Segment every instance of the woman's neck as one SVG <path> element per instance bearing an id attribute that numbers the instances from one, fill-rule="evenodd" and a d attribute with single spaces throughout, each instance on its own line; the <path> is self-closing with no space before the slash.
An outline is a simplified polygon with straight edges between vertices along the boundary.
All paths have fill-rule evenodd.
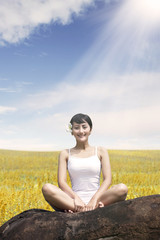
<path id="1" fill-rule="evenodd" d="M 90 147 L 89 143 L 88 142 L 80 143 L 82 142 L 77 142 L 75 148 L 76 149 L 80 149 L 84 150 Z"/>

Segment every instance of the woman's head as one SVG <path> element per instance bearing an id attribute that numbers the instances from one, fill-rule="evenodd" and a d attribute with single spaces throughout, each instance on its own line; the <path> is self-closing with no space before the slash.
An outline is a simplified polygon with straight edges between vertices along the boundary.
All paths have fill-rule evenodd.
<path id="1" fill-rule="evenodd" d="M 80 124 L 87 122 L 90 127 L 90 130 L 92 130 L 92 120 L 91 119 L 88 115 L 80 113 L 75 115 L 71 118 L 70 123 L 73 125 L 74 122 Z"/>
<path id="2" fill-rule="evenodd" d="M 77 142 L 82 142 L 80 143 L 88 141 L 88 138 L 91 133 L 92 129 L 92 122 L 89 116 L 85 114 L 80 113 L 75 115 L 74 115 L 71 120 L 70 122 L 71 126 L 71 133 L 75 138 Z"/>

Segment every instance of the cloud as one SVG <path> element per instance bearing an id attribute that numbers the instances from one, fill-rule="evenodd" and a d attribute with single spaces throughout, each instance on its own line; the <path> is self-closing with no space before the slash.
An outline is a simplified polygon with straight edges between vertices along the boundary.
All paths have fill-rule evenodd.
<path id="1" fill-rule="evenodd" d="M 9 78 L 0 77 L 0 81 L 7 81 L 8 79 Z"/>
<path id="2" fill-rule="evenodd" d="M 108 76 L 108 81 L 96 80 L 90 82 L 68 83 L 61 83 L 51 91 L 46 91 L 42 93 L 38 93 L 33 96 L 28 96 L 27 101 L 17 108 L 21 108 L 21 111 L 31 115 L 34 117 L 25 123 L 19 125 L 19 127 L 27 132 L 32 132 L 33 136 L 39 136 L 43 139 L 50 137 L 54 144 L 61 147 L 71 143 L 72 139 L 70 141 L 69 135 L 65 136 L 65 125 L 69 122 L 72 115 L 81 112 L 89 114 L 93 120 L 94 127 L 93 129 L 94 139 L 96 139 L 96 144 L 108 145 L 111 148 L 123 146 L 123 149 L 127 142 L 126 147 L 135 148 L 144 147 L 157 148 L 157 142 L 154 140 L 159 137 L 160 129 L 160 115 L 158 114 L 160 111 L 160 97 L 159 93 L 160 85 L 159 81 L 160 77 L 159 73 L 137 73 L 130 75 L 120 75 Z M 139 139 L 136 144 L 135 139 Z"/>
<path id="3" fill-rule="evenodd" d="M 0 88 L 0 92 L 11 93 L 15 93 L 17 91 L 10 88 Z"/>
<path id="4" fill-rule="evenodd" d="M 14 107 L 12 107 L 0 106 L 0 114 L 4 114 L 12 112 L 15 112 L 17 109 Z"/>
<path id="5" fill-rule="evenodd" d="M 27 109 L 32 112 L 33 111 L 45 111 L 53 109 L 64 111 L 68 111 L 71 109 L 83 109 L 91 112 L 94 110 L 98 112 L 105 111 L 112 111 L 112 109 L 117 109 L 124 110 L 157 105 L 160 99 L 159 95 L 160 83 L 159 84 L 160 74 L 158 73 L 136 73 L 131 75 L 127 74 L 118 76 L 119 75 L 108 75 L 107 80 L 102 79 L 98 78 L 97 80 L 94 79 L 90 81 L 86 82 L 71 83 L 65 82 L 59 84 L 52 90 L 47 91 L 28 96 L 19 108 Z"/>
<path id="6" fill-rule="evenodd" d="M 112 149 L 122 148 L 127 149 L 160 149 L 158 144 L 160 137 L 160 115 L 157 114 L 160 112 L 160 106 L 145 107 L 136 109 L 114 111 L 108 111 L 107 113 L 107 108 L 104 107 L 103 112 L 96 111 L 91 112 L 89 106 L 84 113 L 88 113 L 93 122 L 93 127 L 92 136 L 90 137 L 90 141 L 91 145 L 100 145 L 105 146 Z M 19 141 L 14 138 L 12 140 L 12 149 L 16 142 L 17 149 L 38 149 L 49 150 L 49 144 L 51 149 L 57 150 L 65 148 L 74 145 L 74 138 L 70 134 L 66 132 L 65 127 L 70 120 L 73 115 L 77 113 L 77 109 L 73 108 L 71 112 L 67 109 L 62 111 L 59 113 L 51 114 L 41 114 L 38 116 L 25 122 L 19 124 L 19 131 L 17 135 L 18 136 L 24 135 L 26 140 L 25 144 L 22 146 L 23 141 Z M 27 140 L 31 134 L 35 142 Z M 12 136 L 10 134 L 10 141 Z"/>
<path id="7" fill-rule="evenodd" d="M 33 85 L 33 82 L 29 81 L 24 81 L 26 82 L 22 81 L 21 84 L 24 85 Z"/>
<path id="8" fill-rule="evenodd" d="M 11 43 L 16 43 L 24 39 L 29 37 L 30 35 L 38 26 L 55 22 L 58 22 L 62 24 L 67 24 L 71 22 L 73 14 L 76 15 L 80 15 L 84 11 L 87 6 L 95 4 L 93 0 L 79 0 L 75 1 L 71 0 L 65 1 L 67 0 L 45 0 L 47 1 L 39 0 L 34 1 L 30 0 L 26 1 L 16 0 L 13 1 L 9 0 L 4 1 L 0 0 L 0 6 L 1 4 L 0 13 L 0 42 L 3 46 L 6 42 Z"/>
<path id="9" fill-rule="evenodd" d="M 121 136 L 121 138 L 125 138 L 126 137 L 134 139 L 135 138 L 143 138 L 154 135 L 160 137 L 160 124 L 159 126 L 160 118 L 160 114 L 156 114 L 160 111 L 160 106 L 152 106 L 150 107 L 143 107 L 136 109 L 109 112 L 96 113 L 92 113 L 92 114 L 95 124 L 96 133 L 103 135 L 115 137 Z"/>
<path id="10" fill-rule="evenodd" d="M 112 89 L 114 88 L 114 84 L 102 82 L 91 82 L 87 83 L 76 83 L 78 84 L 63 83 L 59 84 L 54 90 L 40 93 L 29 96 L 25 103 L 23 103 L 30 111 L 39 110 L 44 110 L 51 109 L 57 107 L 61 108 L 62 105 L 65 105 L 66 110 L 67 108 L 71 108 L 76 105 L 79 109 L 80 108 L 86 104 L 86 107 L 96 100 L 97 98 L 97 104 L 98 104 L 103 101 L 110 97 L 116 96 L 116 94 L 119 95 L 123 89 Z M 98 94 L 100 90 L 101 94 Z"/>
<path id="11" fill-rule="evenodd" d="M 136 73 L 131 75 L 120 75 L 108 76 L 107 81 L 97 79 L 89 82 L 81 82 L 73 83 L 69 82 L 59 83 L 53 90 L 45 91 L 28 96 L 25 102 L 22 101 L 16 106 L 19 111 L 14 115 L 11 121 L 3 121 L 0 133 L 1 138 L 8 140 L 2 144 L 1 148 L 28 150 L 57 150 L 74 145 L 74 140 L 72 136 L 65 131 L 65 127 L 73 115 L 79 112 L 87 113 L 93 119 L 93 131 L 91 139 L 91 145 L 102 145 L 112 149 L 114 148 L 145 149 L 158 149 L 158 144 L 160 136 L 160 113 L 160 97 L 159 93 L 160 85 L 159 81 L 160 77 L 160 73 Z M 12 126 L 13 121 L 16 125 Z"/>
<path id="12" fill-rule="evenodd" d="M 108 149 L 124 149 L 139 150 L 143 150 L 141 149 L 148 150 L 159 150 L 159 146 L 160 136 L 158 137 L 157 138 L 155 143 L 155 138 L 150 137 L 150 139 L 144 138 L 128 138 L 124 139 L 124 138 L 117 139 L 113 142 L 115 143 L 109 143 L 109 140 L 108 143 L 106 146 Z"/>
<path id="13" fill-rule="evenodd" d="M 122 0 L 104 0 L 106 4 L 107 3 L 108 4 L 116 2 L 120 2 Z"/>
<path id="14" fill-rule="evenodd" d="M 48 53 L 44 52 L 41 52 L 39 55 L 39 57 L 43 57 L 41 58 L 46 57 L 48 56 Z"/>
<path id="15" fill-rule="evenodd" d="M 5 139 L 0 139 L 0 149 L 20 150 L 29 151 L 52 151 L 56 150 L 56 151 L 60 150 L 57 145 L 52 144 L 48 143 L 42 143 L 40 139 L 34 138 L 29 139 L 19 138 L 12 138 L 14 139 L 9 139 L 3 140 Z"/>

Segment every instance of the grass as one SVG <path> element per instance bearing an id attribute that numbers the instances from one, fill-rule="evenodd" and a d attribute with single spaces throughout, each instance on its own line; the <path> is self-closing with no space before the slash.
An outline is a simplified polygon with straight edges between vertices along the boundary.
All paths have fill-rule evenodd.
<path id="1" fill-rule="evenodd" d="M 52 209 L 43 198 L 41 191 L 42 185 L 48 182 L 57 185 L 57 176 L 58 158 L 59 152 L 34 152 L 20 151 L 0 150 L 0 213 L 1 211 L 0 220 L 0 225 L 22 211 L 34 208 L 39 208 L 53 211 Z M 117 184 L 122 182 L 128 186 L 129 190 L 127 199 L 132 199 L 137 197 L 155 194 L 160 194 L 160 150 L 140 150 L 136 151 L 116 150 L 109 150 L 109 153 L 112 170 L 112 184 Z M 68 175 L 68 182 L 71 187 L 70 181 Z M 102 183 L 102 176 L 101 181 Z"/>

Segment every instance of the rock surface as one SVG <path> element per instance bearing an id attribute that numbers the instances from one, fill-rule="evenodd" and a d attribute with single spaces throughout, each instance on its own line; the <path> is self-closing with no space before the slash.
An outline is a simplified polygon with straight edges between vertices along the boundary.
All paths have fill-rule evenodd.
<path id="1" fill-rule="evenodd" d="M 72 214 L 59 212 L 52 212 L 39 209 L 34 209 L 26 211 L 14 217 L 0 227 L 0 240 L 63 240 L 61 239 L 70 240 L 92 240 L 96 239 L 103 240 L 133 239 L 138 240 L 160 240 L 160 195 L 153 195 L 151 196 L 143 197 L 116 203 L 106 207 L 97 209 L 93 211 Z"/>

